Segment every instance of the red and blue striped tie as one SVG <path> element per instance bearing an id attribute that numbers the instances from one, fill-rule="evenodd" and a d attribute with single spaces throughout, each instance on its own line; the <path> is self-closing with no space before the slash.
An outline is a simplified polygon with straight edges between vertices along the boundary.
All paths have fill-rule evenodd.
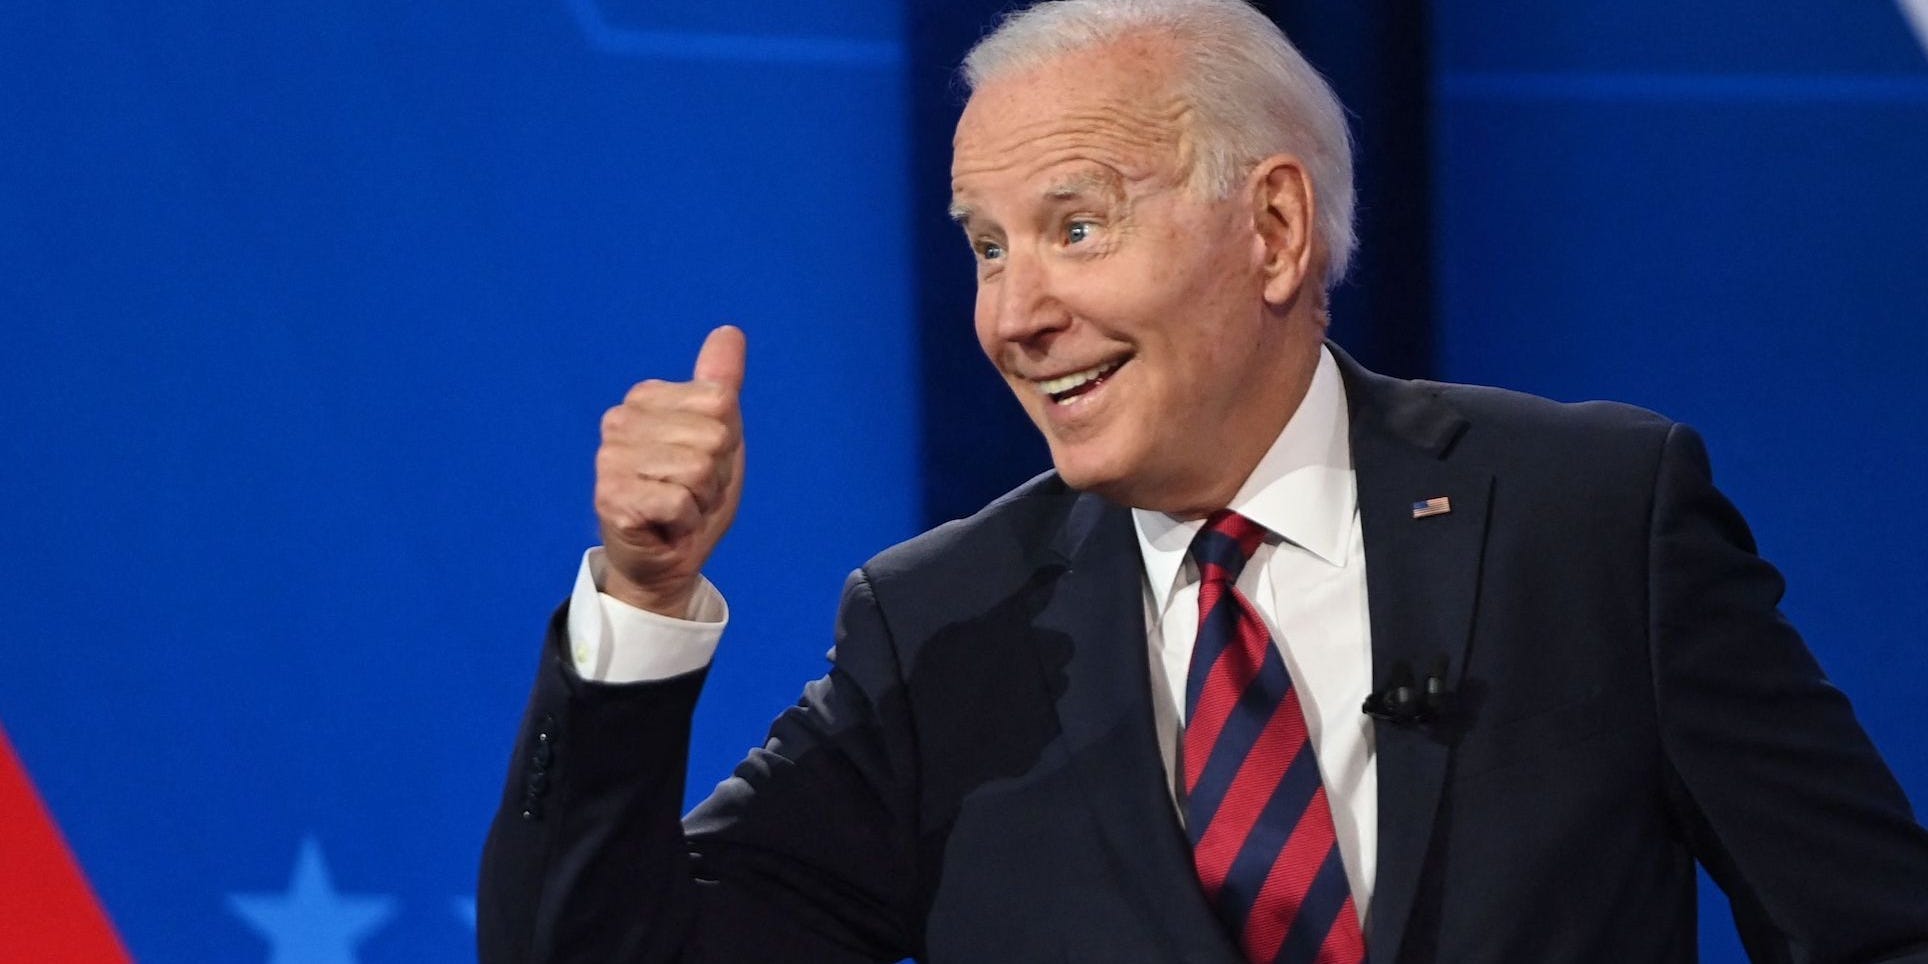
<path id="1" fill-rule="evenodd" d="M 1198 635 L 1188 674 L 1183 752 L 1187 818 L 1197 871 L 1209 900 L 1252 962 L 1303 964 L 1358 964 L 1365 959 L 1364 942 L 1298 694 L 1262 619 L 1234 583 L 1267 532 L 1254 522 L 1226 509 L 1213 514 L 1189 550 L 1200 572 Z"/>

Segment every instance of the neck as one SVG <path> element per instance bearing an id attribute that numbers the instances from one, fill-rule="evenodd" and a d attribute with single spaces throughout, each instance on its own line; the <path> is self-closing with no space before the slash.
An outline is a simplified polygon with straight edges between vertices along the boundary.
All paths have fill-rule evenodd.
<path id="1" fill-rule="evenodd" d="M 1156 505 L 1140 505 L 1185 520 L 1199 519 L 1228 506 L 1297 412 L 1309 390 L 1321 356 L 1322 338 L 1314 337 L 1306 349 L 1278 352 L 1281 362 L 1244 407 L 1240 424 L 1230 435 L 1229 449 L 1211 467 L 1211 475 L 1196 479 Z"/>

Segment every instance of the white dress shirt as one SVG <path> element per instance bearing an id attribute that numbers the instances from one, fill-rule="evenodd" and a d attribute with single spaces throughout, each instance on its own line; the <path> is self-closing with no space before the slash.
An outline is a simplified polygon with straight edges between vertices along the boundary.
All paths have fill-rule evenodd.
<path id="1" fill-rule="evenodd" d="M 1272 532 L 1242 573 L 1236 585 L 1259 610 L 1296 686 L 1334 819 L 1336 835 L 1362 927 L 1365 923 L 1375 874 L 1377 792 L 1372 729 L 1359 707 L 1372 684 L 1363 546 L 1349 444 L 1346 402 L 1336 363 L 1324 348 L 1307 396 L 1229 506 Z M 668 678 L 707 666 L 727 624 L 728 610 L 720 593 L 705 579 L 700 584 L 687 619 L 676 619 L 633 608 L 600 591 L 605 563 L 600 547 L 586 552 L 572 596 L 568 629 L 575 669 L 587 680 L 616 683 Z M 1167 776 L 1177 804 L 1177 758 L 1188 666 L 1197 628 L 1197 572 L 1185 552 L 1203 520 L 1180 521 L 1160 513 L 1132 510 L 1145 571 L 1144 594 L 1154 717 Z"/>
<path id="2" fill-rule="evenodd" d="M 1241 573 L 1236 585 L 1260 612 L 1297 690 L 1334 821 L 1336 836 L 1362 928 L 1367 919 L 1375 868 L 1377 799 L 1373 730 L 1360 705 L 1372 687 L 1364 553 L 1350 453 L 1346 401 L 1335 360 L 1324 348 L 1305 399 L 1228 506 L 1272 532 Z M 1159 512 L 1132 510 L 1146 573 L 1146 608 L 1154 719 L 1175 804 L 1178 800 L 1178 752 L 1189 663 L 1197 632 L 1198 572 L 1186 552 L 1204 520 L 1180 521 Z"/>

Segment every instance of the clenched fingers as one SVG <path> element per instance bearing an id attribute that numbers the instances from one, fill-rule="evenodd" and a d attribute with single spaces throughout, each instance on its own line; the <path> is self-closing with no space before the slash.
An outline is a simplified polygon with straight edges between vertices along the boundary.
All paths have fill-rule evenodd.
<path id="1" fill-rule="evenodd" d="M 704 512 L 689 489 L 681 484 L 650 479 L 635 479 L 616 485 L 599 485 L 595 501 L 597 513 L 604 523 L 634 543 L 656 542 L 673 543 L 686 536 L 700 532 L 704 523 Z"/>
<path id="2" fill-rule="evenodd" d="M 597 452 L 595 503 L 610 566 L 605 590 L 633 605 L 680 617 L 686 609 L 701 567 L 733 519 L 742 484 L 743 430 L 738 397 L 743 381 L 746 340 L 740 329 L 725 325 L 712 331 L 699 352 L 690 382 L 647 380 L 634 385 L 619 404 L 605 412 L 601 424 L 602 443 Z"/>
<path id="3" fill-rule="evenodd" d="M 727 455 L 740 440 L 741 430 L 740 421 L 720 419 L 714 416 L 684 411 L 647 409 L 624 404 L 610 409 L 605 413 L 601 426 L 604 446 L 660 444 L 679 445 L 720 455 Z"/>
<path id="4" fill-rule="evenodd" d="M 716 508 L 734 477 L 733 448 L 719 452 L 678 444 L 655 442 L 606 445 L 597 454 L 597 474 L 599 489 L 607 488 L 612 496 L 619 497 L 631 489 L 633 483 L 656 482 L 679 486 L 688 491 L 701 511 L 708 512 Z"/>
<path id="5" fill-rule="evenodd" d="M 740 422 L 737 389 L 724 383 L 707 381 L 673 382 L 652 379 L 638 383 L 629 390 L 618 409 L 632 409 L 638 413 L 661 412 L 683 412 L 735 424 Z"/>

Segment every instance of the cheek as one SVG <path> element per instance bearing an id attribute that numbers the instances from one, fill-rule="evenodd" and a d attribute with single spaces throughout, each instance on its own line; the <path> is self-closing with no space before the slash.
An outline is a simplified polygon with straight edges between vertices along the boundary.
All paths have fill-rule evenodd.
<path id="1" fill-rule="evenodd" d="M 994 311 L 989 295 L 980 287 L 975 300 L 973 319 L 976 338 L 980 349 L 995 365 L 998 361 L 996 347 L 997 341 L 994 336 Z"/>

